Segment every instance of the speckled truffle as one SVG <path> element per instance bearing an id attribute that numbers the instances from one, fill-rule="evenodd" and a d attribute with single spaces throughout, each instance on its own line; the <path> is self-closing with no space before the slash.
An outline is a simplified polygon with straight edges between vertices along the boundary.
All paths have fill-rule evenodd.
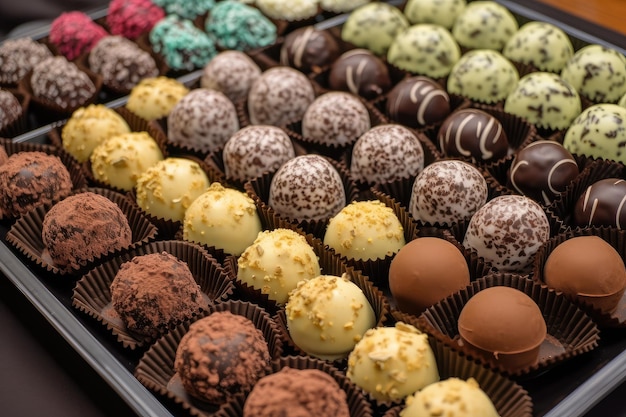
<path id="1" fill-rule="evenodd" d="M 13 39 L 7 39 L 0 44 L 0 83 L 15 85 L 39 62 L 52 56 L 51 51 L 42 43 L 36 41 L 28 37 Z"/>
<path id="2" fill-rule="evenodd" d="M 319 12 L 318 0 L 293 0 L 289 1 L 275 0 L 256 0 L 256 6 L 266 15 L 273 19 L 291 21 L 297 21 L 306 19 L 314 16 Z"/>
<path id="3" fill-rule="evenodd" d="M 126 106 L 130 111 L 147 120 L 155 120 L 167 116 L 178 101 L 188 93 L 189 89 L 183 84 L 175 79 L 163 76 L 145 79 L 139 82 L 130 92 Z"/>
<path id="4" fill-rule="evenodd" d="M 210 12 L 217 2 L 214 0 L 153 0 L 154 4 L 164 9 L 167 14 L 179 16 L 183 18 L 192 20 L 200 16 L 203 16 Z"/>
<path id="5" fill-rule="evenodd" d="M 447 29 L 451 29 L 456 19 L 466 6 L 466 0 L 408 0 L 404 8 L 404 13 L 411 24 L 428 23 L 439 25 Z"/>
<path id="6" fill-rule="evenodd" d="M 223 148 L 226 142 L 239 128 L 239 122 L 235 106 L 222 92 L 201 88 L 197 88 L 192 90 L 176 103 L 167 117 L 167 134 L 169 142 L 176 145 L 198 150 L 206 153 L 216 151 Z"/>
<path id="7" fill-rule="evenodd" d="M 315 98 L 313 87 L 310 81 L 303 73 L 290 67 L 278 66 L 264 71 L 258 79 L 253 83 L 248 95 L 247 106 L 251 124 L 266 124 L 279 126 L 301 120 L 306 110 Z"/>
<path id="8" fill-rule="evenodd" d="M 415 128 L 427 126 L 440 122 L 448 116 L 451 110 L 449 96 L 443 87 L 430 78 L 422 76 L 412 76 L 404 79 L 395 85 L 387 95 L 385 104 L 386 114 L 392 121 L 406 126 Z"/>
<path id="9" fill-rule="evenodd" d="M 461 46 L 470 49 L 491 49 L 500 51 L 511 37 L 518 31 L 518 24 L 512 13 L 504 6 L 494 1 L 474 1 L 469 3 L 459 14 L 456 19 L 451 30 L 454 37 Z"/>
<path id="10" fill-rule="evenodd" d="M 587 187 L 584 192 L 578 197 L 573 210 L 573 219 L 574 225 L 582 227 L 601 227 L 603 226 L 614 227 L 621 230 L 626 227 L 626 207 L 624 203 L 626 202 L 626 181 L 619 178 L 606 178 L 597 181 Z"/>
<path id="11" fill-rule="evenodd" d="M 468 163 L 456 160 L 443 160 L 434 162 L 426 167 L 418 175 L 413 183 L 409 207 L 409 211 L 414 218 L 424 223 L 450 225 L 471 218 L 477 210 L 486 203 L 488 195 L 488 189 L 486 181 L 482 173 L 475 167 Z"/>
<path id="12" fill-rule="evenodd" d="M 14 94 L 7 90 L 0 89 L 0 131 L 9 126 L 15 122 L 22 116 L 23 112 L 22 105 Z"/>
<path id="13" fill-rule="evenodd" d="M 527 197 L 515 195 L 503 195 L 494 198 L 481 207 L 471 218 L 462 245 L 469 249 L 474 250 L 489 263 L 499 270 L 505 272 L 526 272 L 532 264 L 533 258 L 540 246 L 550 238 L 550 226 L 546 215 L 539 204 Z"/>
<path id="14" fill-rule="evenodd" d="M 201 87 L 219 91 L 224 94 L 234 103 L 247 98 L 251 86 L 261 74 L 261 70 L 257 64 L 247 55 L 243 52 L 239 51 L 230 50 L 218 53 L 203 69 L 200 81 Z"/>
<path id="15" fill-rule="evenodd" d="M 61 54 L 69 60 L 74 60 L 82 54 L 89 52 L 100 39 L 108 35 L 107 31 L 101 26 L 94 22 L 86 13 L 79 11 L 71 11 L 62 13 L 51 22 L 48 39 L 50 43 L 56 47 Z"/>
<path id="16" fill-rule="evenodd" d="M 328 30 L 319 30 L 312 26 L 307 26 L 297 29 L 291 32 L 286 35 L 280 50 L 280 63 L 286 66 L 290 66 L 300 70 L 305 73 L 314 72 L 319 72 L 332 64 L 340 54 L 340 50 L 338 42 Z"/>
<path id="17" fill-rule="evenodd" d="M 372 0 L 319 0 L 321 10 L 339 13 L 349 12 L 357 8 L 370 2 Z"/>
<path id="18" fill-rule="evenodd" d="M 257 8 L 232 0 L 218 2 L 211 12 L 205 23 L 205 29 L 208 34 L 214 38 L 216 43 L 222 50 L 227 49 L 245 51 L 270 45 L 276 41 L 277 31 L 275 24 L 260 12 Z"/>
<path id="19" fill-rule="evenodd" d="M 373 127 L 359 138 L 353 147 L 350 165 L 350 172 L 354 179 L 361 182 L 372 184 L 377 184 L 394 181 L 404 178 L 409 178 L 421 172 L 424 166 L 424 150 L 417 136 L 406 127 L 396 124 L 386 124 Z"/>
<path id="20" fill-rule="evenodd" d="M 130 39 L 136 39 L 143 34 L 149 32 L 156 23 L 165 17 L 165 12 L 150 0 L 111 0 L 109 4 L 106 18 L 106 22 L 111 34 L 123 36 Z"/>
<path id="21" fill-rule="evenodd" d="M 327 160 L 321 156 L 312 154 L 295 157 L 283 164 L 273 177 L 270 186 L 268 203 L 276 213 L 289 219 L 294 219 L 299 221 L 326 220 L 338 213 L 346 204 L 346 197 L 342 179 L 335 167 Z"/>
<path id="22" fill-rule="evenodd" d="M 331 66 L 328 77 L 328 83 L 331 89 L 336 90 L 349 92 L 356 95 L 359 95 L 366 99 L 373 99 L 385 93 L 393 86 L 387 66 L 383 60 L 366 49 L 357 48 L 345 52 L 336 59 Z"/>

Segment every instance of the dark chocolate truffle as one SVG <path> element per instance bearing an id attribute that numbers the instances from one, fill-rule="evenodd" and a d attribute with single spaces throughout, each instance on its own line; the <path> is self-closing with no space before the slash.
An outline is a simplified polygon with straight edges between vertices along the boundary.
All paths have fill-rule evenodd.
<path id="1" fill-rule="evenodd" d="M 579 173 L 579 168 L 571 153 L 558 142 L 545 140 L 541 140 L 530 144 L 516 153 L 508 173 L 509 184 L 518 192 L 546 205 L 550 204 L 556 195 L 564 191 L 566 187 Z"/>
<path id="2" fill-rule="evenodd" d="M 475 109 L 462 109 L 450 114 L 439 128 L 437 139 L 441 150 L 444 155 L 450 157 L 457 157 L 472 158 L 478 161 L 492 161 L 506 156 L 509 149 L 508 138 L 500 122 L 493 116 L 481 110 Z"/>
<path id="3" fill-rule="evenodd" d="M 624 203 L 626 200 L 626 181 L 618 178 L 607 178 L 598 181 L 587 187 L 584 193 L 579 196 L 574 208 L 574 224 L 581 227 L 590 226 L 603 226 L 616 227 L 621 230 L 626 224 L 626 206 Z"/>
<path id="4" fill-rule="evenodd" d="M 394 86 L 387 96 L 386 109 L 386 113 L 392 121 L 414 128 L 421 127 L 442 121 L 450 114 L 450 100 L 446 91 L 438 84 L 433 80 L 424 76 L 414 76 L 405 79 Z"/>
<path id="5" fill-rule="evenodd" d="M 19 119 L 23 112 L 22 106 L 16 96 L 15 96 L 9 91 L 0 89 L 0 131 L 6 127 L 14 123 Z"/>
<path id="6" fill-rule="evenodd" d="M 312 26 L 307 26 L 294 30 L 286 35 L 280 51 L 280 64 L 290 66 L 306 73 L 311 72 L 318 72 L 327 67 L 339 56 L 340 52 L 337 40 L 327 31 L 323 30 L 319 30 Z"/>
<path id="7" fill-rule="evenodd" d="M 344 53 L 338 58 L 334 62 L 331 67 L 328 80 L 330 88 L 334 90 L 347 91 L 361 96 L 367 99 L 373 99 L 389 91 L 392 85 L 389 71 L 385 63 L 371 52 L 364 49 L 354 49 Z"/>
<path id="8" fill-rule="evenodd" d="M 27 37 L 15 39 L 7 39 L 0 44 L 0 83 L 16 85 L 39 61 L 52 56 L 52 52 L 44 44 Z"/>

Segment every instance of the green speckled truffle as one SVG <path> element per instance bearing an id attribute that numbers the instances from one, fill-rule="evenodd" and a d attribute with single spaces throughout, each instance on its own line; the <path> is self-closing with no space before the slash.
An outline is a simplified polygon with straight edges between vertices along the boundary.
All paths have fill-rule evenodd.
<path id="1" fill-rule="evenodd" d="M 152 29 L 149 35 L 149 39 L 155 52 L 162 55 L 170 68 L 176 70 L 186 70 L 190 71 L 195 69 L 204 67 L 217 53 L 214 43 L 207 34 L 195 27 L 190 20 L 180 18 L 175 15 L 170 15 L 158 22 Z"/>
<path id="2" fill-rule="evenodd" d="M 318 0 L 256 0 L 256 6 L 268 17 L 278 20 L 293 21 L 301 20 L 313 17 L 318 13 L 319 9 Z"/>
<path id="3" fill-rule="evenodd" d="M 451 70 L 447 83 L 448 93 L 461 95 L 478 102 L 487 103 L 495 103 L 506 98 L 515 87 L 519 79 L 518 71 L 512 63 L 497 51 L 486 49 L 479 49 L 465 53 Z"/>
<path id="4" fill-rule="evenodd" d="M 468 4 L 462 12 L 458 16 L 452 28 L 452 34 L 461 46 L 470 49 L 492 49 L 500 51 L 513 34 L 518 30 L 518 24 L 513 15 L 503 6 L 493 1 L 476 1 Z"/>
<path id="5" fill-rule="evenodd" d="M 408 21 L 404 15 L 397 7 L 381 2 L 373 2 L 360 7 L 351 12 L 343 26 L 341 36 L 344 41 L 349 42 L 358 47 L 367 49 L 380 56 L 385 55 L 397 34 L 409 27 Z"/>
<path id="6" fill-rule="evenodd" d="M 320 7 L 325 11 L 329 11 L 337 13 L 349 12 L 357 8 L 370 2 L 372 0 L 320 0 Z"/>
<path id="7" fill-rule="evenodd" d="M 398 34 L 389 48 L 387 59 L 389 63 L 412 73 L 437 78 L 447 76 L 454 65 L 459 59 L 461 55 L 460 48 L 448 30 L 441 26 L 433 24 L 417 24 Z"/>
<path id="8" fill-rule="evenodd" d="M 541 71 L 560 72 L 567 62 L 574 55 L 574 50 L 571 42 L 567 34 L 557 27 L 548 23 L 535 21 L 523 25 L 508 41 L 503 50 L 503 55 L 510 60 L 532 65 Z"/>
<path id="9" fill-rule="evenodd" d="M 616 102 L 626 93 L 626 57 L 613 49 L 609 49 L 600 45 L 589 45 L 577 51 L 562 70 L 561 76 L 576 88 L 580 95 L 595 103 Z"/>
<path id="10" fill-rule="evenodd" d="M 570 124 L 581 112 L 581 103 L 579 95 L 574 88 L 557 74 L 545 72 L 534 72 L 522 77 L 513 92 L 506 98 L 504 108 L 506 112 L 522 117 L 541 128 L 558 130 L 567 128 Z"/>
<path id="11" fill-rule="evenodd" d="M 215 6 L 205 24 L 205 28 L 208 33 L 214 37 L 219 47 L 224 49 L 244 51 L 273 44 L 276 39 L 276 26 L 256 8 L 241 3 L 237 1 L 232 1 L 228 0 L 219 3 Z"/>
<path id="12" fill-rule="evenodd" d="M 152 0 L 154 4 L 160 7 L 168 14 L 173 14 L 186 19 L 194 19 L 207 13 L 215 6 L 215 0 Z"/>
<path id="13" fill-rule="evenodd" d="M 619 101 L 618 104 L 619 105 L 626 108 L 626 94 L 624 94 Z"/>
<path id="14" fill-rule="evenodd" d="M 618 161 L 626 164 L 626 108 L 613 104 L 596 104 L 585 109 L 573 122 L 567 131 L 562 145 L 572 153 L 582 155 Z"/>
<path id="15" fill-rule="evenodd" d="M 449 29 L 451 29 L 457 17 L 466 7 L 466 0 L 408 0 L 404 8 L 404 13 L 410 23 L 414 24 L 423 23 L 428 23 L 437 24 Z"/>

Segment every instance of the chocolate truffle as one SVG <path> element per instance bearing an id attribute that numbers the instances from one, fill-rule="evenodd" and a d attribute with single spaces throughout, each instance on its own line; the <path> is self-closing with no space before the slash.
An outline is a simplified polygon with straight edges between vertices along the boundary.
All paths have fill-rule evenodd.
<path id="1" fill-rule="evenodd" d="M 288 21 L 299 21 L 310 18 L 316 15 L 318 11 L 318 0 L 293 0 L 288 2 L 280 0 L 256 0 L 256 5 L 264 14 L 273 19 Z"/>
<path id="2" fill-rule="evenodd" d="M 48 38 L 50 43 L 57 48 L 62 55 L 69 60 L 74 60 L 82 54 L 89 52 L 96 44 L 99 40 L 108 35 L 107 31 L 101 26 L 94 22 L 86 13 L 79 11 L 69 11 L 61 14 L 53 20 L 51 24 Z"/>
<path id="3" fill-rule="evenodd" d="M 251 124 L 266 124 L 278 126 L 284 125 L 301 120 L 306 110 L 316 97 L 310 80 L 301 72 L 290 67 L 278 66 L 264 71 L 258 79 L 253 83 L 248 95 L 247 106 Z"/>
<path id="4" fill-rule="evenodd" d="M 248 318 L 225 311 L 226 312 L 216 312 L 191 324 L 188 331 L 182 338 L 177 346 L 174 368 L 179 376 L 185 390 L 193 397 L 212 404 L 222 403 L 235 393 L 250 391 L 256 382 L 266 374 L 270 359 L 267 343 L 262 333 Z"/>
<path id="5" fill-rule="evenodd" d="M 366 331 L 376 325 L 376 318 L 373 309 L 362 290 L 345 276 L 321 275 L 306 281 L 301 281 L 295 290 L 291 292 L 285 308 L 289 335 L 297 347 L 308 354 L 315 357 L 328 360 L 346 358 Z"/>
<path id="6" fill-rule="evenodd" d="M 268 203 L 278 215 L 299 221 L 326 220 L 338 213 L 346 204 L 346 197 L 342 179 L 337 170 L 328 160 L 321 156 L 312 154 L 294 157 L 286 162 L 275 174 L 271 180 Z"/>
<path id="7" fill-rule="evenodd" d="M 129 331 L 151 337 L 155 337 L 177 324 L 192 317 L 206 307 L 199 287 L 187 264 L 166 252 L 136 256 L 131 260 L 123 263 L 120 267 L 111 283 L 111 300 L 113 307 Z"/>
<path id="8" fill-rule="evenodd" d="M 141 35 L 149 32 L 156 23 L 165 17 L 165 12 L 150 0 L 111 0 L 109 4 L 106 19 L 106 23 L 112 35 L 120 35 L 130 39 L 136 39 Z"/>
<path id="9" fill-rule="evenodd" d="M 604 313 L 610 313 L 615 310 L 626 288 L 626 271 L 623 259 L 614 247 L 598 236 L 574 236 L 557 245 L 549 255 L 543 267 L 543 281 L 550 287 L 558 290 L 573 298 L 592 305 Z"/>
<path id="10" fill-rule="evenodd" d="M 430 78 L 422 76 L 411 76 L 397 83 L 387 95 L 386 100 L 386 114 L 392 121 L 406 126 L 415 128 L 422 127 L 437 123 L 445 119 L 450 113 L 450 99 L 446 91 L 440 85 Z"/>
<path id="11" fill-rule="evenodd" d="M 547 327 L 541 311 L 535 301 L 523 292 L 514 288 L 502 286 L 496 286 L 481 290 L 471 297 L 463 307 L 458 319 L 458 329 L 461 340 L 479 356 L 508 370 L 514 371 L 537 363 L 540 346 L 547 336 Z"/>
<path id="12" fill-rule="evenodd" d="M 427 308 L 435 304 L 446 297 L 466 287 L 470 282 L 470 275 L 468 265 L 461 251 L 454 245 L 446 240 L 435 237 L 421 237 L 411 241 L 401 248 L 391 262 L 389 272 L 389 285 L 392 297 L 400 311 L 418 316 Z"/>
<path id="13" fill-rule="evenodd" d="M 573 214 L 573 221 L 576 226 L 584 227 L 591 226 L 599 227 L 603 226 L 614 227 L 621 229 L 626 225 L 626 212 L 624 204 L 626 200 L 626 181 L 619 178 L 607 178 L 597 181 L 587 187 L 584 193 L 579 196 L 575 204 Z"/>
<path id="14" fill-rule="evenodd" d="M 485 49 L 502 50 L 506 43 L 518 31 L 518 24 L 512 13 L 504 6 L 494 1 L 476 1 L 468 3 L 466 7 L 460 12 L 455 21 L 451 30 L 454 37 L 462 47 L 470 49 Z"/>
<path id="15" fill-rule="evenodd" d="M 438 129 L 437 140 L 441 151 L 445 156 L 470 158 L 479 162 L 485 162 L 494 161 L 506 156 L 509 151 L 509 144 L 507 135 L 498 119 L 483 110 L 470 108 L 456 111 L 449 115 Z"/>
<path id="16" fill-rule="evenodd" d="M 332 376 L 318 369 L 297 369 L 286 367 L 275 373 L 261 378 L 252 390 L 245 402 L 243 410 L 243 417 L 267 417 L 283 415 L 298 416 L 312 416 L 322 414 L 337 417 L 349 417 L 350 413 L 346 394 Z"/>
<path id="17" fill-rule="evenodd" d="M 243 128 L 234 133 L 227 141 L 224 147 L 222 155 L 226 177 L 244 182 L 259 177 L 266 172 L 275 172 L 287 161 L 295 157 L 295 150 L 291 140 L 284 130 L 274 126 L 266 125 L 251 125 Z"/>
<path id="18" fill-rule="evenodd" d="M 167 134 L 169 142 L 175 145 L 199 150 L 205 153 L 216 151 L 222 149 L 227 141 L 239 128 L 239 121 L 234 104 L 222 92 L 201 88 L 197 88 L 192 90 L 176 103 L 167 117 Z"/>
<path id="19" fill-rule="evenodd" d="M 220 1 L 213 8 L 205 22 L 205 30 L 215 41 L 218 47 L 224 50 L 237 50 L 246 51 L 271 45 L 276 41 L 277 31 L 275 24 L 256 8 L 238 1 Z"/>
<path id="20" fill-rule="evenodd" d="M 0 145 L 0 165 L 2 165 L 8 161 L 9 157 L 6 151 L 5 147 Z"/>
<path id="21" fill-rule="evenodd" d="M 413 183 L 409 207 L 409 211 L 415 220 L 431 224 L 450 225 L 471 218 L 476 211 L 486 203 L 488 196 L 488 189 L 486 181 L 482 173 L 474 165 L 457 160 L 440 160 L 428 165 L 418 175 Z"/>
<path id="22" fill-rule="evenodd" d="M 362 260 L 375 260 L 393 256 L 405 245 L 404 228 L 391 208 L 376 199 L 367 201 L 356 201 L 349 204 L 329 220 L 324 237 L 323 243 L 339 254 L 349 259 Z"/>
<path id="23" fill-rule="evenodd" d="M 33 151 L 31 152 L 20 152 L 12 154 L 0 167 L 0 209 L 3 216 L 14 217 L 24 214 L 38 206 L 47 205 L 66 197 L 72 192 L 73 186 L 67 167 L 63 164 L 59 157 L 41 152 Z"/>
<path id="24" fill-rule="evenodd" d="M 36 41 L 29 37 L 21 37 L 23 38 L 10 39 L 4 40 L 0 45 L 0 83 L 5 84 L 15 85 L 38 63 L 43 60 L 52 56 L 52 53 L 45 44 Z"/>
<path id="25" fill-rule="evenodd" d="M 372 184 L 377 184 L 394 181 L 405 178 L 409 178 L 418 174 L 424 168 L 424 150 L 417 136 L 406 127 L 396 124 L 384 124 L 373 127 L 359 138 L 353 147 L 350 166 L 350 172 L 354 179 L 361 182 Z"/>
<path id="26" fill-rule="evenodd" d="M 458 15 L 463 11 L 466 6 L 466 0 L 408 0 L 404 8 L 404 13 L 411 24 L 428 23 L 437 24 L 447 29 L 451 29 Z"/>
<path id="27" fill-rule="evenodd" d="M 373 99 L 385 93 L 391 88 L 392 84 L 388 68 L 382 59 L 376 56 L 371 52 L 365 49 L 356 48 L 345 52 L 336 59 L 331 66 L 329 73 L 328 80 L 329 85 L 332 90 L 346 91 L 356 95 L 359 95 L 366 99 Z"/>
<path id="28" fill-rule="evenodd" d="M 92 192 L 83 192 L 68 197 L 55 204 L 45 215 L 42 226 L 42 241 L 51 259 L 56 267 L 67 272 L 77 270 L 98 258 L 114 251 L 126 248 L 132 243 L 132 231 L 125 215 L 117 204 L 103 196 Z"/>
<path id="29" fill-rule="evenodd" d="M 359 98 L 349 93 L 337 91 L 331 91 L 317 97 L 307 109 L 303 117 L 301 127 L 303 136 L 305 140 L 330 146 L 344 147 L 353 143 L 371 127 L 370 115 L 367 108 Z"/>
<path id="30" fill-rule="evenodd" d="M 463 246 L 474 251 L 487 262 L 502 272 L 523 272 L 528 270 L 539 247 L 550 238 L 550 226 L 546 215 L 540 205 L 528 197 L 516 195 L 503 195 L 494 198 L 481 207 L 471 218 L 463 242 Z"/>
<path id="31" fill-rule="evenodd" d="M 0 89 L 0 131 L 13 124 L 22 116 L 23 112 L 22 106 L 20 102 L 14 94 L 7 90 Z"/>
<path id="32" fill-rule="evenodd" d="M 307 26 L 294 30 L 286 35 L 280 50 L 280 61 L 281 65 L 290 66 L 306 73 L 313 72 L 318 72 L 332 64 L 336 58 L 340 55 L 339 45 L 336 39 L 326 30 L 319 30 L 312 26 Z"/>
<path id="33" fill-rule="evenodd" d="M 227 50 L 217 54 L 203 69 L 200 81 L 201 87 L 219 91 L 224 94 L 234 103 L 247 98 L 251 86 L 261 74 L 261 70 L 257 64 L 247 55 L 242 51 Z"/>
<path id="34" fill-rule="evenodd" d="M 130 92 L 126 106 L 130 111 L 146 120 L 156 120 L 167 116 L 178 101 L 187 94 L 189 93 L 189 89 L 182 83 L 175 79 L 163 76 L 147 78 L 140 81 Z"/>
<path id="35" fill-rule="evenodd" d="M 238 259 L 237 279 L 267 295 L 269 300 L 272 300 L 281 305 L 286 304 L 290 292 L 296 288 L 299 282 L 314 278 L 321 274 L 318 257 L 303 235 L 289 229 L 280 228 L 260 232 L 255 240 L 241 255 Z"/>
<path id="36" fill-rule="evenodd" d="M 379 327 L 368 330 L 349 355 L 347 375 L 350 380 L 378 401 L 398 401 L 439 380 L 439 373 L 435 357 L 428 341 L 428 335 L 409 325 L 402 322 L 397 322 L 394 327 Z"/>
<path id="37" fill-rule="evenodd" d="M 543 204 L 548 205 L 553 201 L 555 196 L 561 193 L 579 174 L 579 168 L 572 154 L 558 142 L 545 140 L 539 140 L 528 145 L 516 153 L 508 173 L 508 180 L 511 187 L 521 194 L 529 197 Z"/>

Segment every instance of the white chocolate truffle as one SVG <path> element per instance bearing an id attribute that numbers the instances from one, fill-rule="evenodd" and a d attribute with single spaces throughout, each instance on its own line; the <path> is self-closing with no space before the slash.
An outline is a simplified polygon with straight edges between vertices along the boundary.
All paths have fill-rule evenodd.
<path id="1" fill-rule="evenodd" d="M 318 0 L 292 0 L 288 1 L 280 0 L 256 0 L 256 6 L 267 16 L 273 19 L 292 21 L 303 20 L 315 16 L 318 11 Z"/>
<path id="2" fill-rule="evenodd" d="M 451 70 L 447 83 L 448 93 L 461 95 L 475 101 L 490 104 L 503 100 L 512 92 L 519 80 L 519 74 L 514 65 L 497 51 L 485 49 L 477 49 L 468 52 L 463 55 Z"/>
<path id="3" fill-rule="evenodd" d="M 229 254 L 239 256 L 246 248 L 252 244 L 261 230 L 261 222 L 254 203 L 252 199 L 242 192 L 229 188 L 225 188 L 220 184 L 216 182 L 211 184 L 207 190 L 193 201 L 185 213 L 183 224 L 183 240 L 195 242 L 220 249 Z"/>
<path id="4" fill-rule="evenodd" d="M 618 105 L 626 108 L 626 94 L 624 94 L 618 102 Z"/>
<path id="5" fill-rule="evenodd" d="M 337 215 L 330 219 L 324 237 L 324 244 L 335 250 L 339 254 L 349 259 L 364 260 L 372 260 L 381 259 L 395 254 L 405 245 L 404 228 L 391 208 L 386 206 L 383 202 L 376 200 L 368 201 L 355 201 L 343 208 Z"/>
<path id="6" fill-rule="evenodd" d="M 431 384 L 407 398 L 405 407 L 400 413 L 400 417 L 435 417 L 443 415 L 449 415 L 457 417 L 472 417 L 476 416 L 487 417 L 500 417 L 492 402 L 473 377 L 465 381 L 455 377 L 447 379 Z"/>
<path id="7" fill-rule="evenodd" d="M 146 132 L 132 132 L 113 136 L 94 148 L 90 157 L 92 174 L 96 180 L 121 190 L 130 191 L 134 188 L 140 175 L 156 163 L 164 159 L 164 155 L 155 140 Z"/>
<path id="8" fill-rule="evenodd" d="M 439 380 L 439 373 L 435 357 L 428 341 L 428 336 L 412 326 L 399 321 L 394 327 L 379 327 L 368 330 L 350 354 L 348 361 L 347 377 L 354 383 L 379 401 L 398 401 Z"/>
<path id="9" fill-rule="evenodd" d="M 509 39 L 502 52 L 505 57 L 513 61 L 532 65 L 541 71 L 556 72 L 560 72 L 568 61 L 574 54 L 573 46 L 570 39 L 566 33 L 555 25 L 545 22 L 533 21 L 525 24 Z"/>
<path id="10" fill-rule="evenodd" d="M 466 0 L 408 0 L 404 8 L 404 13 L 410 23 L 414 24 L 423 23 L 430 23 L 439 25 L 447 29 L 451 29 L 456 19 L 466 6 Z"/>
<path id="11" fill-rule="evenodd" d="M 290 292 L 296 288 L 299 282 L 315 278 L 321 274 L 318 257 L 303 235 L 289 229 L 278 228 L 270 231 L 262 231 L 257 237 L 253 244 L 244 251 L 238 259 L 237 279 L 267 295 L 269 300 L 272 300 L 281 305 L 286 303 Z"/>
<path id="12" fill-rule="evenodd" d="M 81 163 L 88 161 L 93 149 L 110 137 L 120 134 L 128 133 L 131 131 L 126 121 L 115 111 L 101 104 L 93 104 L 75 110 L 62 129 L 61 136 L 63 148 Z"/>
<path id="13" fill-rule="evenodd" d="M 371 2 L 373 0 L 320 0 L 319 3 L 322 10 L 331 12 L 340 13 L 349 12 L 359 7 Z"/>
<path id="14" fill-rule="evenodd" d="M 499 51 L 501 50 L 518 29 L 518 24 L 512 13 L 505 7 L 494 1 L 475 1 L 469 3 L 458 16 L 453 25 L 452 30 L 452 34 L 459 44 L 463 47 L 471 49 L 491 49 Z"/>
<path id="15" fill-rule="evenodd" d="M 595 103 L 615 103 L 626 93 L 626 57 L 615 50 L 599 45 L 592 44 L 584 47 L 577 51 L 567 63 L 561 72 L 561 77 L 572 85 L 580 95 Z"/>
<path id="16" fill-rule="evenodd" d="M 327 360 L 346 358 L 366 331 L 376 325 L 376 318 L 373 309 L 362 290 L 345 276 L 320 275 L 307 281 L 300 282 L 296 289 L 291 292 L 286 307 L 287 326 L 290 337 L 299 348 L 311 356 Z"/>
<path id="17" fill-rule="evenodd" d="M 182 221 L 186 211 L 194 200 L 206 190 L 210 184 L 209 178 L 197 162 L 184 158 L 169 157 L 157 163 L 141 174 L 137 181 L 136 190 L 136 201 L 139 207 L 152 216 L 174 221 Z"/>
<path id="18" fill-rule="evenodd" d="M 200 81 L 201 87 L 219 91 L 226 95 L 233 102 L 237 102 L 246 98 L 253 82 L 260 76 L 261 70 L 257 64 L 244 52 L 235 50 L 226 50 L 219 53 L 203 68 L 202 75 Z"/>
<path id="19" fill-rule="evenodd" d="M 423 23 L 412 26 L 397 35 L 390 46 L 387 57 L 389 63 L 409 72 L 435 78 L 446 77 L 461 56 L 461 49 L 450 32 L 444 27 L 434 24 Z"/>
<path id="20" fill-rule="evenodd" d="M 558 130 L 567 128 L 571 123 L 581 112 L 581 101 L 578 93 L 573 86 L 556 74 L 545 72 L 532 72 L 522 77 L 515 88 L 506 98 L 504 108 L 506 112 L 523 118 L 541 128 Z"/>
<path id="21" fill-rule="evenodd" d="M 188 93 L 189 89 L 183 84 L 175 79 L 163 76 L 151 78 L 146 78 L 140 81 L 130 92 L 126 106 L 132 112 L 146 120 L 156 120 L 167 116 L 178 101 Z"/>

